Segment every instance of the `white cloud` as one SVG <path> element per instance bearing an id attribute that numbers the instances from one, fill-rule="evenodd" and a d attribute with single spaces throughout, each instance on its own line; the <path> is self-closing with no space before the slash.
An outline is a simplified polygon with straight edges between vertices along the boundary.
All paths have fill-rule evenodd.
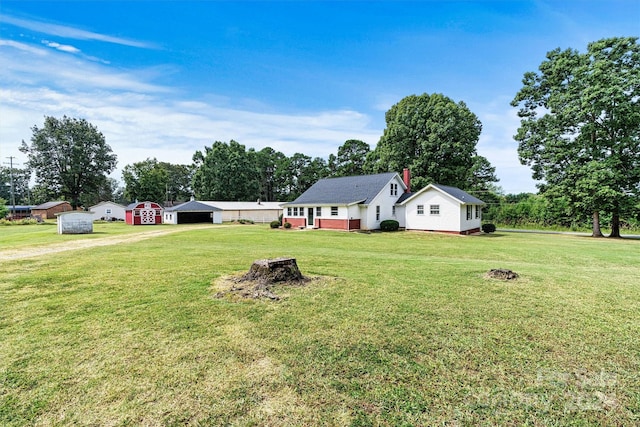
<path id="1" fill-rule="evenodd" d="M 374 146 L 382 129 L 372 129 L 369 117 L 356 111 L 346 110 L 306 112 L 298 114 L 284 114 L 269 112 L 264 106 L 254 110 L 230 106 L 228 99 L 205 94 L 202 99 L 185 99 L 169 88 L 154 84 L 143 77 L 155 75 L 155 70 L 114 71 L 111 67 L 87 61 L 83 58 L 65 55 L 54 50 L 9 42 L 0 44 L 0 62 L 8 65 L 0 70 L 0 114 L 3 118 L 0 129 L 3 152 L 8 151 L 25 161 L 17 150 L 21 140 L 30 141 L 32 125 L 42 126 L 46 115 L 60 117 L 64 115 L 86 119 L 100 130 L 118 158 L 119 170 L 128 164 L 154 157 L 161 161 L 184 164 L 190 163 L 194 153 L 217 140 L 226 141 L 233 139 L 250 148 L 260 149 L 269 146 L 288 155 L 300 152 L 315 157 L 325 157 L 332 153 L 347 139 L 361 139 Z"/>
<path id="2" fill-rule="evenodd" d="M 51 42 L 47 40 L 42 40 L 42 43 L 47 46 L 64 52 L 71 53 L 80 53 L 80 49 L 70 45 L 63 45 L 59 43 L 55 42 Z"/>
<path id="3" fill-rule="evenodd" d="M 41 33 L 55 36 L 80 40 L 93 40 L 121 45 L 142 48 L 157 48 L 153 44 L 134 40 L 111 36 L 62 25 L 33 20 L 23 19 L 6 15 L 1 15 L 2 22 L 18 27 Z"/>
<path id="4" fill-rule="evenodd" d="M 18 84 L 41 88 L 56 87 L 66 91 L 103 89 L 113 91 L 121 90 L 139 92 L 169 92 L 168 88 L 153 84 L 143 80 L 144 77 L 157 75 L 158 71 L 151 69 L 139 70 L 135 72 L 116 71 L 106 67 L 102 64 L 89 61 L 85 58 L 66 55 L 35 45 L 31 45 L 4 40 L 0 40 L 0 63 L 5 64 L 0 69 L 0 76 L 3 86 L 10 86 Z"/>
<path id="5" fill-rule="evenodd" d="M 470 105 L 470 109 L 476 113 L 483 124 L 483 128 L 477 148 L 479 154 L 487 158 L 496 169 L 496 174 L 500 180 L 497 184 L 507 193 L 537 192 L 536 183 L 531 177 L 531 170 L 528 166 L 524 166 L 520 163 L 517 152 L 518 144 L 513 138 L 520 124 L 516 109 L 510 106 L 510 98 L 498 96 L 488 103 L 480 105 L 476 104 Z"/>
<path id="6" fill-rule="evenodd" d="M 268 146 L 289 155 L 300 152 L 313 157 L 327 157 L 348 139 L 360 139 L 374 148 L 383 132 L 384 120 L 375 123 L 368 114 L 348 109 L 303 112 L 292 114 L 274 112 L 270 106 L 254 100 L 243 99 L 240 104 L 215 94 L 199 94 L 195 99 L 154 81 L 168 69 L 160 67 L 131 70 L 116 69 L 84 55 L 76 47 L 47 41 L 44 45 L 0 40 L 0 100 L 0 134 L 1 156 L 15 155 L 20 163 L 27 160 L 18 150 L 21 140 L 30 141 L 32 126 L 42 126 L 45 116 L 60 117 L 64 115 L 86 119 L 101 131 L 117 156 L 120 171 L 125 165 L 155 157 L 161 161 L 184 164 L 190 163 L 193 154 L 216 141 L 235 140 L 249 148 L 259 150 Z M 517 144 L 512 140 L 519 123 L 515 111 L 508 104 L 508 99 L 497 98 L 488 105 L 470 105 L 470 109 L 478 114 L 484 126 L 477 151 L 496 166 L 500 186 L 507 192 L 536 191 L 529 168 L 520 165 L 517 156 Z M 385 111 L 402 97 L 380 95 L 374 113 Z M 44 27 L 53 34 L 75 34 L 69 28 L 57 26 Z"/>

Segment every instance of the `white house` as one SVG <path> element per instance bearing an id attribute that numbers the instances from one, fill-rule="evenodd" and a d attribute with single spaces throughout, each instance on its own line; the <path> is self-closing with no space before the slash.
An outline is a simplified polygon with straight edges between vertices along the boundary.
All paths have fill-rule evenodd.
<path id="1" fill-rule="evenodd" d="M 126 207 L 122 205 L 109 201 L 104 201 L 90 207 L 89 209 L 93 214 L 93 220 L 104 220 L 111 221 L 116 220 L 125 221 L 125 213 Z"/>
<path id="2" fill-rule="evenodd" d="M 415 193 L 410 192 L 410 172 L 405 169 L 402 179 L 397 173 L 384 173 L 380 174 L 322 179 L 317 182 L 293 202 L 283 204 L 283 221 L 288 222 L 295 227 L 306 227 L 351 230 L 379 230 L 381 221 L 388 219 L 397 220 L 401 228 L 412 230 L 439 231 L 460 234 L 467 234 L 480 231 L 482 201 L 455 187 L 432 184 Z"/>
<path id="3" fill-rule="evenodd" d="M 396 203 L 400 195 L 404 193 L 406 186 L 397 173 L 383 173 L 381 174 L 321 179 L 313 185 L 293 202 L 283 204 L 283 221 L 291 223 L 295 227 L 302 227 L 324 228 L 348 230 L 361 229 L 365 230 L 379 229 L 381 220 L 397 218 Z"/>

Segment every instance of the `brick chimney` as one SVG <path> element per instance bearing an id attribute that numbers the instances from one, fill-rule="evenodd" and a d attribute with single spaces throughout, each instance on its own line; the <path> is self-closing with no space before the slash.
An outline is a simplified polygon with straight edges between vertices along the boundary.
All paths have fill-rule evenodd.
<path id="1" fill-rule="evenodd" d="M 404 168 L 403 171 L 403 180 L 406 187 L 405 193 L 409 193 L 411 192 L 410 181 L 411 177 L 410 175 L 410 171 L 408 168 Z"/>

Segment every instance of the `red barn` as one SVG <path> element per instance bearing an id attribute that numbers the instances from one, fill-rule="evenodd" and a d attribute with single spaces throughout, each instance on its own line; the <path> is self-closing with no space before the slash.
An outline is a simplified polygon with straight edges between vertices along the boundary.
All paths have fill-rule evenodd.
<path id="1" fill-rule="evenodd" d="M 162 220 L 163 210 L 162 206 L 154 202 L 144 201 L 146 202 L 138 202 L 128 205 L 125 212 L 126 223 L 132 225 L 149 225 L 162 224 Z"/>

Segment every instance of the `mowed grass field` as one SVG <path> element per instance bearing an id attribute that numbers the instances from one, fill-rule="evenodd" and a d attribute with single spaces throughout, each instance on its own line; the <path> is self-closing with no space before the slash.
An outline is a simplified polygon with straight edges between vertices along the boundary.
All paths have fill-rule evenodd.
<path id="1" fill-rule="evenodd" d="M 218 226 L 210 225 L 139 241 L 0 262 L 0 425 L 191 426 L 426 426 L 439 425 L 624 426 L 640 424 L 640 241 L 509 233 L 466 237 L 408 232 L 367 234 L 323 231 L 272 230 L 258 225 Z M 299 287 L 275 287 L 281 301 L 214 298 L 221 277 L 246 272 L 255 259 L 295 256 L 303 274 L 320 278 Z M 29 244 L 29 233 L 38 245 L 96 236 L 57 236 L 54 229 L 10 226 L 11 239 L 0 229 L 0 250 Z M 519 280 L 506 282 L 484 277 L 491 268 L 508 268 L 520 274 Z M 106 223 L 99 228 L 103 236 L 140 230 Z"/>

